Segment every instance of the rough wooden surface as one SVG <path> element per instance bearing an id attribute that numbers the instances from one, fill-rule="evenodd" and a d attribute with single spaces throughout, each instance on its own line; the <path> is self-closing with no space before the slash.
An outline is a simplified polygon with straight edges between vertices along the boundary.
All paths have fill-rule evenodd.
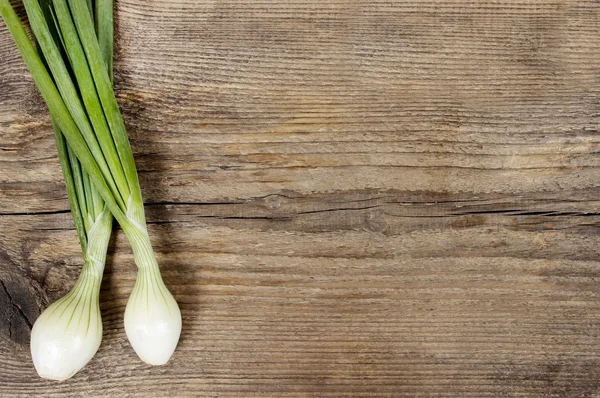
<path id="1" fill-rule="evenodd" d="M 367 397 L 600 397 L 600 88 L 600 1 L 568 0 L 471 1 L 293 0 L 272 1 L 122 0 L 117 2 L 116 85 L 140 172 L 152 240 L 167 283 L 181 305 L 184 321 L 180 346 L 168 366 L 151 368 L 138 360 L 127 341 L 122 324 L 124 308 L 136 274 L 126 238 L 119 231 L 112 240 L 101 299 L 105 335 L 99 353 L 81 373 L 65 383 L 43 381 L 35 375 L 28 348 L 29 329 L 42 308 L 72 287 L 82 260 L 71 221 L 46 110 L 27 73 L 3 22 L 0 26 L 0 396 L 206 397 Z"/>

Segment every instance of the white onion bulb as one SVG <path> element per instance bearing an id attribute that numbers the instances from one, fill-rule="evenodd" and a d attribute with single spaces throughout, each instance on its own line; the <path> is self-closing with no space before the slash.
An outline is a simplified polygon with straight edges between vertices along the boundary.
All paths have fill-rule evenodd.
<path id="1" fill-rule="evenodd" d="M 135 286 L 126 307 L 124 321 L 127 337 L 138 356 L 145 362 L 152 365 L 165 365 L 171 357 L 177 345 L 180 336 L 182 323 L 180 310 L 174 298 L 165 285 L 156 267 L 149 269 L 140 269 L 138 275 Z"/>
<path id="2" fill-rule="evenodd" d="M 101 275 L 94 275 L 95 270 L 84 268 L 77 283 L 69 293 L 49 306 L 38 318 L 33 327 L 31 337 L 31 352 L 36 371 L 43 378 L 55 380 L 65 380 L 71 377 L 86 365 L 96 353 L 100 345 L 102 337 L 102 323 L 99 306 L 99 291 Z"/>

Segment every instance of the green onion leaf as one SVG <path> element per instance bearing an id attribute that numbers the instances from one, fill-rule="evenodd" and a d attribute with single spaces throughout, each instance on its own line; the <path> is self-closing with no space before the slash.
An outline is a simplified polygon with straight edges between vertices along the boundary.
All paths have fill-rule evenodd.
<path id="1" fill-rule="evenodd" d="M 42 96 L 47 104 L 52 118 L 57 124 L 75 154 L 85 169 L 117 220 L 127 221 L 123 212 L 113 196 L 111 191 L 100 168 L 65 104 L 44 64 L 38 55 L 19 19 L 10 4 L 9 0 L 0 0 L 0 12 L 15 41 L 28 68 Z M 45 24 L 44 18 L 37 15 L 36 23 Z M 24 0 L 24 4 L 34 4 L 40 7 L 35 0 Z M 52 39 L 47 35 L 43 38 L 47 41 Z"/>
<path id="2" fill-rule="evenodd" d="M 114 41 L 114 23 L 113 0 L 97 0 L 95 6 L 96 6 L 95 11 L 96 32 L 102 55 L 102 58 L 105 60 L 109 76 L 112 84 L 113 78 L 113 63 Z"/>
<path id="3" fill-rule="evenodd" d="M 85 253 L 87 245 L 87 237 L 86 232 L 87 228 L 84 227 L 84 217 L 81 215 L 85 213 L 80 206 L 78 196 L 81 197 L 76 191 L 76 185 L 74 181 L 73 171 L 70 163 L 66 141 L 57 124 L 53 120 L 53 129 L 55 133 L 55 139 L 59 156 L 58 155 L 65 182 L 69 203 L 77 234 L 79 238 L 83 253 Z"/>

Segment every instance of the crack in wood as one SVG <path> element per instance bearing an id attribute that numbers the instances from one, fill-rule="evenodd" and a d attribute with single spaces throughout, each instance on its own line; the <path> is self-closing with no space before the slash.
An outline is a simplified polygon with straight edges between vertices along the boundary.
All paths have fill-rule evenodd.
<path id="1" fill-rule="evenodd" d="M 311 214 L 323 213 L 327 212 L 348 211 L 358 211 L 365 210 L 382 207 L 384 205 L 375 205 L 371 206 L 367 206 L 354 208 L 350 207 L 343 207 L 326 209 L 310 211 L 303 211 L 295 213 L 296 215 Z"/>
<path id="2" fill-rule="evenodd" d="M 10 212 L 0 213 L 0 216 L 21 216 L 50 215 L 54 215 L 70 213 L 70 210 L 66 209 L 64 210 L 43 211 L 21 212 Z"/>
<path id="3" fill-rule="evenodd" d="M 32 323 L 22 310 L 19 304 L 15 302 L 12 296 L 9 292 L 3 280 L 0 279 L 0 284 L 2 287 L 12 306 L 13 310 L 8 320 L 8 327 L 9 337 L 12 341 L 13 337 L 13 320 L 16 315 L 20 316 L 25 323 L 31 332 L 33 325 Z"/>
<path id="4" fill-rule="evenodd" d="M 287 220 L 300 215 L 345 211 L 359 211 L 385 207 L 391 205 L 408 205 L 413 206 L 481 202 L 486 200 L 456 200 L 434 201 L 383 201 L 381 197 L 352 201 L 322 202 L 325 203 L 345 204 L 371 202 L 380 202 L 374 205 L 357 207 L 334 207 L 314 210 L 298 211 L 291 210 L 287 215 L 276 214 L 272 215 L 248 216 L 204 215 L 195 215 L 196 218 L 266 220 Z M 593 217 L 600 216 L 600 212 L 594 211 L 575 211 L 541 210 L 530 210 L 515 208 L 502 209 L 484 208 L 485 209 L 453 212 L 443 215 L 405 215 L 405 217 L 416 218 L 447 217 L 458 217 L 476 215 L 502 215 L 510 217 L 526 217 L 530 216 L 551 217 Z M 146 207 L 154 208 L 164 206 L 196 206 L 200 207 L 211 206 L 255 206 L 254 200 L 246 200 L 248 201 L 197 202 L 181 201 L 183 202 L 170 201 L 145 203 Z M 48 215 L 57 215 L 70 213 L 70 209 L 51 211 L 18 212 L 12 213 L 0 213 L 0 217 L 5 216 L 25 216 Z M 263 200 L 271 196 L 280 196 L 285 197 L 293 201 L 294 199 L 281 195 L 268 195 L 261 198 L 253 198 Z M 53 227 L 46 230 L 69 230 L 72 228 Z M 179 221 L 155 221 L 149 220 L 148 223 L 156 223 L 177 222 Z M 490 203 L 484 207 L 491 207 L 494 203 Z M 289 207 L 295 207 L 291 203 Z"/>

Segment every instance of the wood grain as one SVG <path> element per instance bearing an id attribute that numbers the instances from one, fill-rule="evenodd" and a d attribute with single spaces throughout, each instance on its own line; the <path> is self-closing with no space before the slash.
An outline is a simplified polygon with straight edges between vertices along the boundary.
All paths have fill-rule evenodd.
<path id="1" fill-rule="evenodd" d="M 121 320 L 136 275 L 127 239 L 118 231 L 112 239 L 101 296 L 105 338 L 99 352 L 84 370 L 65 383 L 46 382 L 35 375 L 28 348 L 29 329 L 40 311 L 71 288 L 82 262 L 62 183 L 47 112 L 2 22 L 0 31 L 0 396 L 205 397 L 600 397 L 600 135 L 600 2 L 594 0 L 418 1 L 268 1 L 120 0 L 117 4 L 116 87 L 140 173 L 151 237 L 166 281 L 181 306 L 184 324 L 181 342 L 171 362 L 165 367 L 148 367 L 138 360 L 127 341 Z"/>

